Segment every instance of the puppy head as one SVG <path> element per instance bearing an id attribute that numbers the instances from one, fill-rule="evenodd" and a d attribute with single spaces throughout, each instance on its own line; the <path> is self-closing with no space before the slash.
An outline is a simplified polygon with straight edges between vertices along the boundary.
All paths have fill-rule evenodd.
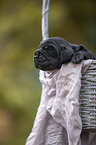
<path id="1" fill-rule="evenodd" d="M 46 71 L 48 70 L 52 70 L 60 68 L 62 64 L 70 61 L 74 52 L 73 51 L 72 47 L 71 49 L 71 44 L 66 41 L 62 38 L 58 37 L 54 37 L 50 38 L 46 40 L 41 42 L 38 49 L 34 52 L 34 64 L 36 68 Z"/>

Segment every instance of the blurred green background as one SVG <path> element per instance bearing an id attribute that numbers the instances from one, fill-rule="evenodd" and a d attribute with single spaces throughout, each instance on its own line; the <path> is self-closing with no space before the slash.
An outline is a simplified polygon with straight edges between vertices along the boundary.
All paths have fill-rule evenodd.
<path id="1" fill-rule="evenodd" d="M 35 117 L 40 100 L 41 89 L 41 85 L 38 78 L 39 71 L 34 67 L 33 62 L 33 52 L 37 49 L 39 44 L 42 39 L 41 34 L 41 20 L 42 4 L 42 0 L 0 0 L 0 145 L 24 145 L 27 137 L 31 130 Z M 68 42 L 79 44 L 83 44 L 96 55 L 96 39 L 95 41 L 96 35 L 96 0 L 57 0 L 53 1 L 51 0 L 49 12 L 49 32 L 50 36 L 57 36 L 65 38 Z"/>

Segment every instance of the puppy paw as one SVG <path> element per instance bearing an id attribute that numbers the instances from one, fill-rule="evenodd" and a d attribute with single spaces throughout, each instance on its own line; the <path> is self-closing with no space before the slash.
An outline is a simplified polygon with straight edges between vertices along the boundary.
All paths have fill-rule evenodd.
<path id="1" fill-rule="evenodd" d="M 76 63 L 77 64 L 81 62 L 83 59 L 84 61 L 84 53 L 79 51 L 80 52 L 76 52 L 73 56 L 71 60 L 72 63 Z"/>

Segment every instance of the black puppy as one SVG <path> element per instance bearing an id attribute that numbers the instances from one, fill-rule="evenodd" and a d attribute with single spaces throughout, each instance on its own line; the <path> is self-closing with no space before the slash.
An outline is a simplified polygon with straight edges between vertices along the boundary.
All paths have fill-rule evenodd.
<path id="1" fill-rule="evenodd" d="M 36 68 L 46 71 L 48 70 L 52 70 L 60 68 L 62 64 L 70 62 L 77 63 L 77 64 L 81 62 L 83 60 L 92 59 L 96 59 L 96 56 L 95 56 L 88 50 L 82 45 L 78 45 L 72 44 L 68 42 L 62 38 L 58 37 L 52 37 L 46 40 L 41 42 L 39 47 L 34 53 L 34 64 Z"/>

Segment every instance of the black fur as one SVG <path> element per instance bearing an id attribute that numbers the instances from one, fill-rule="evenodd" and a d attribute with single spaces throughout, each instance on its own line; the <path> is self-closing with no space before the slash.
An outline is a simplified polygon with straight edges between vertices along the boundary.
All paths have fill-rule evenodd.
<path id="1" fill-rule="evenodd" d="M 72 44 L 68 42 L 62 38 L 58 37 L 52 37 L 46 40 L 41 42 L 39 47 L 34 53 L 34 64 L 36 68 L 46 71 L 48 70 L 52 70 L 60 68 L 62 64 L 66 63 L 71 62 L 78 64 L 79 63 L 83 60 L 92 59 L 96 59 L 96 55 L 95 57 L 90 51 L 85 48 L 86 47 L 82 45 L 78 45 Z"/>

